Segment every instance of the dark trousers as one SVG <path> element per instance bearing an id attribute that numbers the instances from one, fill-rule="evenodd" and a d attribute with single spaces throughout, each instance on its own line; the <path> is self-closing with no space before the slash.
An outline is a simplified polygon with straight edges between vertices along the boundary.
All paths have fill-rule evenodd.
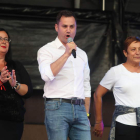
<path id="1" fill-rule="evenodd" d="M 0 120 L 0 140 L 21 140 L 22 135 L 23 131 L 23 122 L 14 122 L 8 121 Z"/>
<path id="2" fill-rule="evenodd" d="M 140 127 L 136 126 L 125 125 L 121 123 L 117 122 L 116 123 L 115 136 L 115 140 L 140 140 Z"/>

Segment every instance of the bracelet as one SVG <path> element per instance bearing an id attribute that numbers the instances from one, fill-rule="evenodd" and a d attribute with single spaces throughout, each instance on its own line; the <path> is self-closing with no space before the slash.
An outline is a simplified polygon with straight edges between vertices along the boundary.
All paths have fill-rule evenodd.
<path id="1" fill-rule="evenodd" d="M 91 114 L 87 113 L 87 117 L 91 116 L 89 115 Z"/>
<path id="2" fill-rule="evenodd" d="M 21 85 L 19 82 L 17 87 L 19 87 L 14 90 L 18 91 L 20 89 Z"/>
<path id="3" fill-rule="evenodd" d="M 87 113 L 87 116 L 90 120 L 90 115 L 91 114 Z"/>
<path id="4" fill-rule="evenodd" d="M 20 88 L 20 83 L 17 81 L 16 80 L 16 85 L 13 87 L 11 87 L 15 89 L 15 90 L 19 90 Z M 18 89 L 16 88 L 18 87 Z M 19 85 L 19 88 L 18 86 Z"/>

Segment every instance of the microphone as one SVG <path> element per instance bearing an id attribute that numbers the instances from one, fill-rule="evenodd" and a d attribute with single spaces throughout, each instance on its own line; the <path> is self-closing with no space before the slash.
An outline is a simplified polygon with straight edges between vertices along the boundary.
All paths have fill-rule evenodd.
<path id="1" fill-rule="evenodd" d="M 76 52 L 74 48 L 72 51 L 72 54 L 75 59 L 76 57 Z M 67 40 L 67 43 L 73 42 L 73 40 L 70 36 Z"/>

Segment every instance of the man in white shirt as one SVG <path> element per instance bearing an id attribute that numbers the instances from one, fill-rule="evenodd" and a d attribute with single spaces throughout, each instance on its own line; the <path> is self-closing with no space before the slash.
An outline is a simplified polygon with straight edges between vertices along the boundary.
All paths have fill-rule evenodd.
<path id="1" fill-rule="evenodd" d="M 67 140 L 67 136 L 72 140 L 91 140 L 90 128 L 90 124 L 88 118 L 89 114 L 90 100 L 91 94 L 90 79 L 89 74 L 90 72 L 88 64 L 88 59 L 86 53 L 82 50 L 76 46 L 74 42 L 67 43 L 68 38 L 70 37 L 73 39 L 75 38 L 77 25 L 74 13 L 66 10 L 62 10 L 57 16 L 56 20 L 55 29 L 58 33 L 58 37 L 53 41 L 45 45 L 39 49 L 37 58 L 39 66 L 39 70 L 42 78 L 45 81 L 43 98 L 45 98 L 45 123 L 47 131 L 48 140 Z M 72 50 L 76 50 L 76 58 L 74 58 L 72 54 Z"/>

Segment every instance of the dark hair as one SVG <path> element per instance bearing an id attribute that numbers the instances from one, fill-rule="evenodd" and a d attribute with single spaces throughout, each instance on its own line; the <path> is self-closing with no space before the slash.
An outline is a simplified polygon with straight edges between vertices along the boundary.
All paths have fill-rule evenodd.
<path id="1" fill-rule="evenodd" d="M 124 49 L 127 53 L 127 50 L 129 46 L 132 42 L 140 42 L 140 38 L 139 37 L 131 36 L 129 38 L 128 36 L 124 42 Z"/>
<path id="2" fill-rule="evenodd" d="M 56 23 L 59 24 L 59 22 L 62 16 L 67 17 L 74 17 L 76 22 L 76 17 L 74 13 L 71 11 L 65 10 L 63 10 L 59 12 L 56 18 Z"/>
<path id="3" fill-rule="evenodd" d="M 11 42 L 9 42 L 9 47 L 8 51 L 5 56 L 5 60 L 7 63 L 8 64 L 12 61 L 12 57 L 11 46 Z M 8 40 L 10 40 L 10 37 L 8 31 L 4 30 L 6 29 L 0 28 L 0 32 L 1 31 L 7 32 L 6 33 L 8 36 Z"/>

